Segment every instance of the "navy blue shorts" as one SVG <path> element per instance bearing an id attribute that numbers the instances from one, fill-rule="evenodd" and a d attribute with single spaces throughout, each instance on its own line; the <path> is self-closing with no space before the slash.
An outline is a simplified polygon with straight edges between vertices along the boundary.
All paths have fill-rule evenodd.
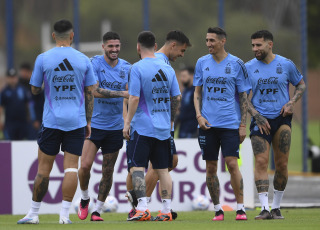
<path id="1" fill-rule="evenodd" d="M 113 153 L 120 150 L 122 148 L 123 144 L 123 134 L 122 130 L 104 130 L 93 128 L 91 128 L 91 137 L 88 139 L 90 140 L 95 144 L 98 149 L 101 148 L 102 154 Z"/>
<path id="2" fill-rule="evenodd" d="M 224 158 L 230 156 L 239 158 L 239 148 L 240 142 L 239 131 L 238 129 L 234 129 L 216 128 L 212 127 L 208 130 L 203 130 L 199 128 L 199 134 L 198 141 L 202 152 L 202 156 L 203 160 L 210 160 L 217 161 L 219 154 L 219 148 L 221 147 L 222 154 Z"/>
<path id="3" fill-rule="evenodd" d="M 175 143 L 174 140 L 174 131 L 171 131 L 170 143 L 171 149 L 171 154 L 177 154 L 176 149 Z"/>
<path id="4" fill-rule="evenodd" d="M 48 128 L 42 126 L 38 134 L 38 138 L 37 142 L 41 151 L 48 155 L 53 155 L 51 156 L 57 155 L 60 151 L 60 145 L 61 147 L 61 151 L 65 151 L 75 155 L 81 156 L 85 137 L 85 127 L 84 127 L 70 131 L 63 131 L 58 129 L 54 129 Z"/>
<path id="5" fill-rule="evenodd" d="M 155 138 L 139 135 L 136 131 L 131 135 L 131 139 L 128 141 L 127 150 L 127 154 L 128 172 L 131 167 L 141 167 L 148 168 L 149 159 L 154 169 L 163 169 L 172 167 L 172 159 L 170 138 L 166 140 L 159 140 Z"/>
<path id="6" fill-rule="evenodd" d="M 283 125 L 287 125 L 291 128 L 292 115 L 291 115 L 284 117 L 281 115 L 273 119 L 267 119 L 269 124 L 271 128 L 271 131 L 269 135 L 264 134 L 266 133 L 261 134 L 259 128 L 256 123 L 255 119 L 253 117 L 251 118 L 250 131 L 250 138 L 253 136 L 259 136 L 265 139 L 271 144 L 273 137 L 279 128 Z"/>

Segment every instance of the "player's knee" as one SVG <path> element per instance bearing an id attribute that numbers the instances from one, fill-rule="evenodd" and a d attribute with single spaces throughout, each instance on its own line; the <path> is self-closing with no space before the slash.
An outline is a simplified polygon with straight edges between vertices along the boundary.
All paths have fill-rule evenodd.
<path id="1" fill-rule="evenodd" d="M 264 158 L 256 157 L 255 162 L 255 168 L 258 170 L 267 170 L 268 166 L 268 159 Z"/>
<path id="2" fill-rule="evenodd" d="M 90 162 L 83 161 L 82 163 L 81 161 L 81 169 L 86 172 L 90 172 L 91 170 L 92 164 L 88 163 Z"/>
<path id="3" fill-rule="evenodd" d="M 279 162 L 275 162 L 275 166 L 277 171 L 284 172 L 282 171 L 287 171 L 288 163 L 287 161 L 277 161 Z"/>
<path id="4" fill-rule="evenodd" d="M 207 175 L 215 175 L 217 172 L 217 165 L 212 163 L 207 163 L 206 166 L 206 171 Z"/>

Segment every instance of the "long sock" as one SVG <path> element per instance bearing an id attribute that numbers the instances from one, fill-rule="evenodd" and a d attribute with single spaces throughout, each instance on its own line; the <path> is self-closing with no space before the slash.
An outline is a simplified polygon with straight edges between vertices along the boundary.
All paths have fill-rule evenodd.
<path id="1" fill-rule="evenodd" d="M 71 206 L 71 204 L 72 202 L 65 201 L 63 199 L 62 203 L 62 206 L 60 212 L 60 218 L 63 217 L 65 217 L 69 219 L 69 210 Z"/>
<path id="2" fill-rule="evenodd" d="M 244 204 L 238 203 L 237 206 L 237 211 L 240 210 L 244 211 L 245 213 L 245 209 Z"/>
<path id="3" fill-rule="evenodd" d="M 81 190 L 81 198 L 84 200 L 88 200 L 90 198 L 88 189 L 86 190 Z"/>
<path id="4" fill-rule="evenodd" d="M 222 210 L 223 212 L 223 210 L 220 204 L 216 204 L 218 205 L 214 205 L 214 211 L 217 212 L 220 210 Z"/>
<path id="5" fill-rule="evenodd" d="M 162 199 L 162 208 L 161 213 L 167 213 L 171 212 L 171 199 Z"/>
<path id="6" fill-rule="evenodd" d="M 280 208 L 280 204 L 284 193 L 284 191 L 279 191 L 274 189 L 274 193 L 272 206 L 270 207 L 273 209 L 277 209 L 275 208 L 279 209 Z"/>
<path id="7" fill-rule="evenodd" d="M 268 198 L 268 192 L 264 192 L 262 193 L 258 193 L 259 198 L 261 205 L 261 210 L 265 210 L 264 209 L 269 211 Z"/>
<path id="8" fill-rule="evenodd" d="M 104 203 L 104 202 L 97 200 L 96 203 L 95 207 L 95 211 L 99 213 L 100 214 L 101 214 Z"/>
<path id="9" fill-rule="evenodd" d="M 138 198 L 138 204 L 136 209 L 140 211 L 146 211 L 147 209 L 147 197 L 142 197 Z"/>
<path id="10" fill-rule="evenodd" d="M 31 207 L 27 215 L 25 216 L 31 218 L 35 216 L 38 216 L 39 215 L 39 211 L 41 204 L 41 202 L 36 202 L 32 200 L 31 203 Z"/>

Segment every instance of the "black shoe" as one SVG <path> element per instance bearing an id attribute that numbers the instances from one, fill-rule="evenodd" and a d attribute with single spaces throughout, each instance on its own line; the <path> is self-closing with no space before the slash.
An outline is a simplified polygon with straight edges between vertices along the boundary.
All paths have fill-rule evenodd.
<path id="1" fill-rule="evenodd" d="M 175 213 L 171 208 L 172 219 L 175 220 L 176 219 L 178 215 L 176 211 Z"/>
<path id="2" fill-rule="evenodd" d="M 136 206 L 137 208 L 138 202 L 135 192 L 133 191 L 135 190 L 131 190 L 126 192 L 126 196 L 128 199 L 128 200 L 130 203 L 133 209 L 135 210 Z"/>
<path id="3" fill-rule="evenodd" d="M 269 211 L 265 209 L 261 211 L 259 215 L 254 218 L 257 220 L 273 219 L 272 218 L 272 217 Z"/>
<path id="4" fill-rule="evenodd" d="M 272 209 L 271 212 L 272 219 L 284 219 L 284 217 L 282 216 L 279 208 L 275 208 L 277 209 Z"/>

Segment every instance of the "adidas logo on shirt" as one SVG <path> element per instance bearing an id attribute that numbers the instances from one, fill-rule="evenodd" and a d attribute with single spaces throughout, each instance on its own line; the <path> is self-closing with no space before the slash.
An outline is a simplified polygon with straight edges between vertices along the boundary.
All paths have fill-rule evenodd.
<path id="1" fill-rule="evenodd" d="M 66 71 L 70 70 L 68 71 L 73 71 L 73 68 L 70 63 L 67 59 L 64 59 L 62 63 L 59 64 L 57 68 L 54 69 L 54 71 Z"/>
<path id="2" fill-rule="evenodd" d="M 158 72 L 152 80 L 152 82 L 161 81 L 168 81 L 165 75 L 161 69 L 159 70 L 158 71 Z"/>
<path id="3" fill-rule="evenodd" d="M 257 69 L 253 72 L 255 73 L 259 73 L 259 70 Z"/>

